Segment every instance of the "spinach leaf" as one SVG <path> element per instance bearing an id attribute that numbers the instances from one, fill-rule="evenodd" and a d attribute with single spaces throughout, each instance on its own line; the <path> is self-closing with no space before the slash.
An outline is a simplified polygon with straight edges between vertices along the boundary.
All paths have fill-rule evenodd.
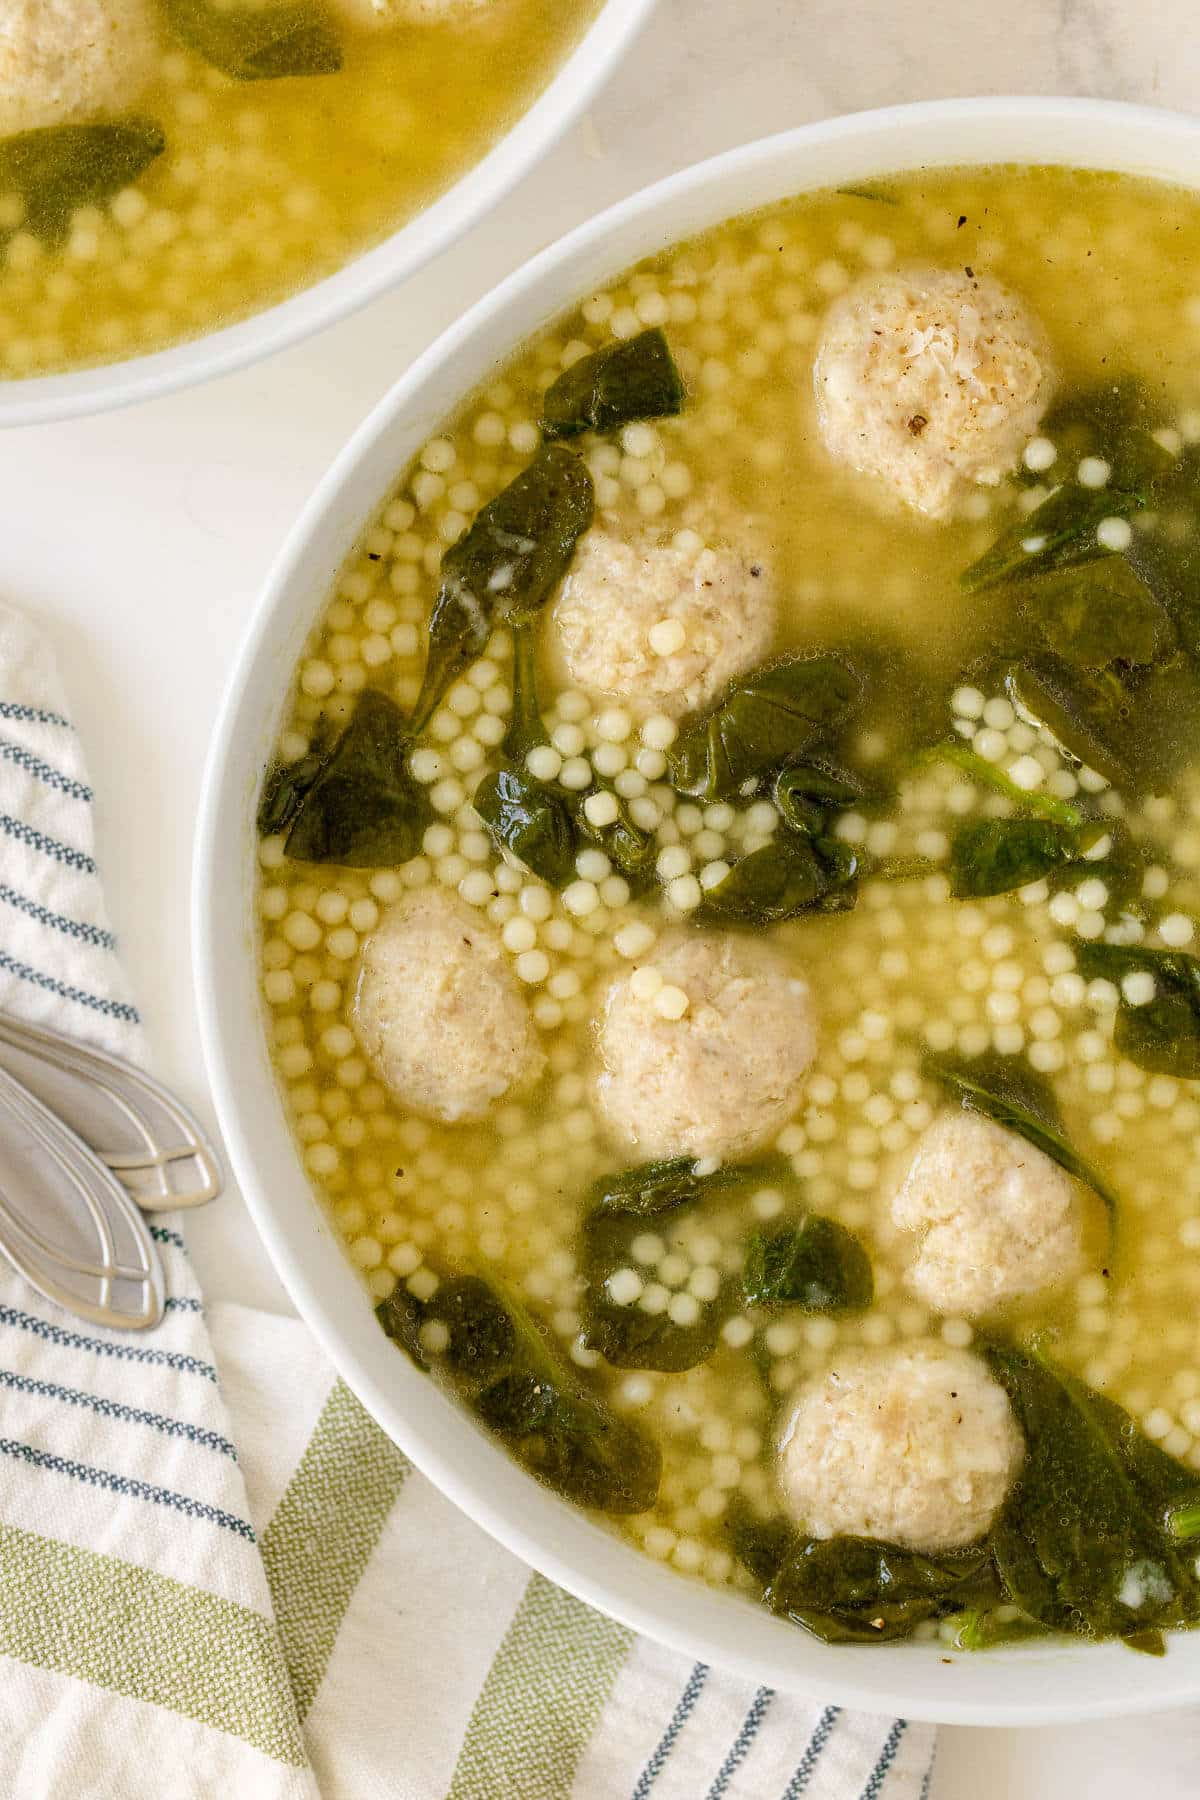
<path id="1" fill-rule="evenodd" d="M 342 66 L 342 46 L 331 16 L 320 0 L 286 0 L 268 7 L 239 6 L 221 7 L 208 0 L 163 0 L 167 21 L 178 40 L 228 77 L 243 81 L 324 75 L 339 72 Z"/>
<path id="2" fill-rule="evenodd" d="M 771 1581 L 788 1554 L 797 1535 L 793 1526 L 780 1516 L 760 1516 L 744 1500 L 735 1497 L 726 1515 L 725 1528 L 734 1557 L 764 1587 Z"/>
<path id="3" fill-rule="evenodd" d="M 918 1623 L 950 1615 L 997 1589 L 995 1572 L 986 1545 L 939 1553 L 920 1553 L 870 1539 L 843 1537 L 824 1540 L 800 1540 L 762 1597 L 772 1611 L 800 1625 L 825 1643 L 887 1642 L 908 1637 Z"/>
<path id="4" fill-rule="evenodd" d="M 1105 440 L 1094 409 L 1084 406 L 1083 440 L 1112 463 L 1111 483 L 1094 498 L 1112 514 L 1150 507 L 1147 528 L 1135 531 L 1128 546 L 1097 561 L 1015 584 L 1016 607 L 1034 637 L 1011 684 L 1026 706 L 1073 753 L 1137 795 L 1169 781 L 1192 754 L 1200 718 L 1200 454 L 1190 449 L 1174 460 L 1150 435 L 1152 416 L 1146 397 L 1128 383 L 1102 389 L 1100 405 L 1127 409 L 1123 432 Z"/>
<path id="5" fill-rule="evenodd" d="M 766 1307 L 795 1306 L 807 1313 L 834 1313 L 867 1308 L 875 1295 L 871 1263 L 857 1236 L 832 1219 L 811 1213 L 789 1223 L 756 1230 L 748 1240 L 743 1271 L 743 1290 L 748 1303 Z"/>
<path id="6" fill-rule="evenodd" d="M 1123 1056 L 1143 1069 L 1188 1080 L 1200 1080 L 1200 959 L 1184 952 L 1079 941 L 1075 947 L 1077 969 L 1088 979 L 1104 978 L 1119 986 L 1129 974 L 1148 972 L 1154 980 L 1154 997 L 1143 1004 L 1131 1004 L 1122 991 L 1114 1032 L 1114 1045 Z"/>
<path id="7" fill-rule="evenodd" d="M 645 1229 L 637 1216 L 596 1209 L 584 1218 L 580 1236 L 580 1264 L 585 1283 L 582 1307 L 584 1342 L 614 1366 L 680 1372 L 709 1359 L 716 1347 L 721 1327 L 730 1309 L 731 1293 L 727 1282 L 714 1301 L 694 1302 L 698 1309 L 694 1323 L 680 1323 L 666 1310 L 651 1312 L 637 1302 L 623 1306 L 613 1301 L 607 1284 L 612 1274 L 636 1265 L 632 1252 L 632 1241 Z"/>
<path id="8" fill-rule="evenodd" d="M 624 801 L 602 781 L 589 791 L 611 791 L 617 804 L 616 818 L 605 827 L 592 826 L 585 809 L 586 794 L 531 776 L 524 764 L 530 750 L 547 741 L 536 694 L 536 656 L 531 625 L 525 621 L 514 628 L 514 707 L 503 745 L 508 764 L 481 779 L 472 801 L 496 847 L 507 850 L 550 885 L 561 890 L 575 878 L 577 853 L 586 842 L 599 845 L 635 892 L 653 881 L 656 847 L 653 837 L 635 824 Z"/>
<path id="9" fill-rule="evenodd" d="M 1067 396 L 1045 416 L 1041 429 L 1061 447 L 1057 466 L 1070 476 L 1031 513 L 1007 526 L 987 552 L 961 575 L 962 585 L 972 593 L 1022 577 L 1040 575 L 1113 555 L 1096 541 L 1095 531 L 1102 518 L 1128 518 L 1151 503 L 1153 483 L 1169 466 L 1173 458 L 1152 437 L 1153 413 L 1143 386 L 1126 378 Z M 1085 488 L 1074 479 L 1075 466 L 1083 455 L 1100 457 L 1110 465 L 1109 481 L 1102 489 Z"/>
<path id="10" fill-rule="evenodd" d="M 593 485 L 584 462 L 560 445 L 544 445 L 527 468 L 484 508 L 442 559 L 439 587 L 431 613 L 427 666 L 414 712 L 414 731 L 422 730 L 449 686 L 484 650 L 496 622 L 515 627 L 532 621 L 552 594 L 570 564 L 577 541 L 593 520 Z"/>
<path id="11" fill-rule="evenodd" d="M 958 1102 L 1002 1125 L 1043 1153 L 1105 1203 L 1110 1231 L 1114 1236 L 1122 1200 L 1104 1178 L 1066 1139 L 1056 1094 L 1043 1075 L 1037 1075 L 1022 1057 L 998 1057 L 989 1053 L 980 1057 L 927 1057 L 927 1072 Z"/>
<path id="12" fill-rule="evenodd" d="M 526 1468 L 555 1491 L 579 1505 L 611 1514 L 630 1514 L 648 1510 L 655 1503 L 661 1474 L 661 1454 L 656 1444 L 638 1427 L 619 1416 L 600 1400 L 577 1389 L 552 1387 L 528 1375 L 504 1377 L 480 1397 L 479 1414 L 485 1425 L 505 1439 Z"/>
<path id="13" fill-rule="evenodd" d="M 1121 911 L 1144 919 L 1146 915 L 1143 888 L 1147 856 L 1123 824 L 1107 819 L 1088 828 L 1091 840 L 1076 860 L 1061 864 L 1047 873 L 1046 880 L 1052 892 L 1072 888 L 1086 878 L 1098 878 L 1104 882 L 1111 903 Z M 1101 848 L 1107 837 L 1108 848 Z"/>
<path id="14" fill-rule="evenodd" d="M 570 809 L 557 790 L 520 769 L 503 767 L 483 777 L 475 791 L 472 803 L 490 837 L 497 847 L 508 851 L 536 875 L 558 890 L 574 880 L 578 841 Z"/>
<path id="15" fill-rule="evenodd" d="M 1150 498 L 1157 518 L 1155 529 L 1136 533 L 1122 557 L 1152 597 L 1163 606 L 1173 622 L 1182 647 L 1193 660 L 1200 659 L 1200 447 L 1188 446 L 1173 467 L 1155 481 Z"/>
<path id="16" fill-rule="evenodd" d="M 824 762 L 797 762 L 786 764 L 775 776 L 772 788 L 773 802 L 783 821 L 793 832 L 812 837 L 827 836 L 837 814 L 861 803 L 865 797 L 865 788 L 857 778 Z"/>
<path id="17" fill-rule="evenodd" d="M 1152 437 L 1154 416 L 1145 392 L 1133 383 L 1118 381 L 1076 398 L 1048 420 L 1044 429 L 1060 431 L 1071 456 L 1099 454 L 1111 464 L 1110 482 L 1099 491 L 1068 484 L 1056 490 L 1031 516 L 1012 525 L 961 579 L 970 591 L 1016 580 L 1017 607 L 1038 640 L 1007 679 L 1010 692 L 1022 711 L 1040 721 L 1070 753 L 1137 795 L 1167 783 L 1192 756 L 1200 715 L 1200 459 L 1189 453 L 1175 460 Z M 1124 552 L 1105 552 L 1095 539 L 1095 526 L 1103 516 L 1129 517 L 1148 506 L 1154 510 L 1150 530 L 1136 531 Z"/>
<path id="18" fill-rule="evenodd" d="M 616 1415 L 559 1360 L 548 1337 L 518 1299 L 494 1274 L 444 1276 L 431 1300 L 419 1303 L 402 1286 L 376 1310 L 384 1329 L 424 1371 L 434 1367 L 525 1468 L 557 1492 L 580 1505 L 617 1515 L 645 1511 L 655 1503 L 661 1474 L 661 1456 L 656 1444 L 640 1429 Z M 429 1349 L 434 1335 L 423 1331 L 431 1323 L 442 1327 L 443 1349 Z"/>
<path id="19" fill-rule="evenodd" d="M 444 1279 L 433 1297 L 421 1306 L 421 1323 L 436 1322 L 444 1326 L 449 1338 L 440 1355 L 447 1371 L 461 1384 L 476 1383 L 482 1389 L 510 1367 L 517 1349 L 517 1331 L 514 1319 L 497 1293 L 480 1276 L 468 1275 Z"/>
<path id="20" fill-rule="evenodd" d="M 1073 470 L 1084 456 L 1100 457 L 1111 466 L 1110 484 L 1119 489 L 1141 491 L 1170 464 L 1171 458 L 1151 434 L 1166 421 L 1161 409 L 1156 406 L 1144 383 L 1132 376 L 1117 376 L 1083 389 L 1067 390 L 1044 415 L 1040 430 L 1058 447 L 1059 454 L 1053 469 L 1064 474 Z"/>
<path id="21" fill-rule="evenodd" d="M 297 812 L 305 796 L 323 767 L 324 759 L 319 753 L 311 751 L 292 764 L 277 762 L 269 769 L 265 778 L 257 816 L 257 827 L 261 836 L 269 836 L 286 830 Z"/>
<path id="22" fill-rule="evenodd" d="M 988 1597 L 984 1602 L 973 1605 L 964 1612 L 954 1640 L 956 1648 L 965 1651 L 979 1651 L 1006 1644 L 1028 1641 L 1032 1637 L 1045 1636 L 1048 1628 L 1026 1615 L 1010 1602 L 1000 1602 Z"/>
<path id="23" fill-rule="evenodd" d="M 1166 1526 L 1170 1535 L 1175 1541 L 1183 1543 L 1190 1542 L 1200 1536 L 1200 1498 L 1183 1500 L 1168 1508 L 1166 1516 Z"/>
<path id="24" fill-rule="evenodd" d="M 926 1072 L 963 1106 L 981 1113 L 1025 1139 L 1063 1168 L 1066 1173 L 1091 1189 L 1106 1206 L 1114 1234 L 1121 1203 L 1115 1191 L 1092 1165 L 1074 1150 L 1065 1136 L 1057 1098 L 1052 1085 L 1037 1073 L 1021 1057 L 988 1054 L 973 1058 L 953 1059 L 930 1056 L 926 1060 Z"/>
<path id="25" fill-rule="evenodd" d="M 133 183 L 166 148 L 166 137 L 159 125 L 147 118 L 131 117 L 115 121 L 76 125 L 58 125 L 27 131 L 0 141 L 0 194 L 17 194 L 23 206 L 22 228 L 54 247 L 65 240 L 74 210 L 86 205 L 102 203 Z"/>
<path id="26" fill-rule="evenodd" d="M 685 722 L 671 753 L 672 781 L 681 792 L 711 801 L 727 798 L 758 778 L 834 737 L 862 698 L 863 683 L 856 670 L 840 656 L 822 655 L 793 658 L 766 666 L 734 681 L 714 708 Z"/>
<path id="27" fill-rule="evenodd" d="M 416 854 L 430 816 L 426 795 L 407 770 L 410 728 L 401 710 L 381 691 L 369 689 L 363 691 L 349 725 L 303 795 L 289 795 L 292 820 L 285 847 L 287 855 L 295 860 L 374 868 L 399 865 Z"/>
<path id="28" fill-rule="evenodd" d="M 1174 1542 L 1166 1522 L 1170 1506 L 1197 1498 L 1197 1477 L 1144 1437 L 1124 1410 L 1030 1351 L 994 1342 L 983 1349 L 993 1373 L 1006 1389 L 1026 1440 L 1026 1457 L 991 1533 L 992 1552 L 1007 1595 L 1028 1617 L 1046 1627 L 1089 1638 L 1126 1637 L 1194 1622 L 1200 1617 L 1200 1586 L 1192 1554 Z"/>
<path id="29" fill-rule="evenodd" d="M 951 893 L 956 897 L 981 897 L 1010 892 L 1034 882 L 1064 864 L 1074 864 L 1080 855 L 1081 836 L 1073 829 L 1043 818 L 973 820 L 959 828 L 952 841 L 950 855 Z"/>
<path id="30" fill-rule="evenodd" d="M 584 1340 L 616 1366 L 679 1371 L 709 1358 L 716 1346 L 719 1330 L 735 1298 L 733 1283 L 723 1282 L 715 1299 L 701 1303 L 696 1321 L 682 1325 L 665 1311 L 649 1311 L 640 1304 L 619 1305 L 613 1301 L 606 1283 L 616 1271 L 637 1266 L 633 1242 L 645 1229 L 645 1221 L 690 1205 L 706 1203 L 766 1184 L 795 1184 L 789 1159 L 774 1155 L 747 1162 L 711 1166 L 708 1162 L 682 1156 L 645 1164 L 621 1174 L 604 1176 L 593 1185 L 580 1234 L 580 1265 L 585 1279 Z"/>
<path id="31" fill-rule="evenodd" d="M 1177 638 L 1167 610 L 1148 590 L 1125 557 L 1111 556 L 1104 560 L 1019 584 L 1016 594 L 1017 610 L 1047 651 L 1074 667 L 1099 670 L 1115 663 L 1147 667 L 1173 651 Z"/>
<path id="32" fill-rule="evenodd" d="M 379 1303 L 375 1309 L 376 1318 L 389 1338 L 403 1350 L 421 1373 L 430 1373 L 431 1363 L 421 1343 L 421 1331 L 426 1319 L 426 1303 L 418 1300 L 401 1281 L 388 1299 Z"/>
<path id="33" fill-rule="evenodd" d="M 598 778 L 590 792 L 610 792 L 617 801 L 617 816 L 611 824 L 600 827 L 592 826 L 583 806 L 588 794 L 575 795 L 575 818 L 581 837 L 599 847 L 609 858 L 615 873 L 625 879 L 634 893 L 645 892 L 654 882 L 658 846 L 653 836 L 635 823 L 625 800 L 616 794 L 610 783 Z"/>
<path id="34" fill-rule="evenodd" d="M 1163 788 L 1193 756 L 1200 717 L 1200 671 L 1189 655 L 1179 652 L 1143 672 L 1114 666 L 1101 670 L 1082 670 L 1050 655 L 1031 658 L 1025 666 L 1010 670 L 1005 683 L 1010 696 L 1022 714 L 1039 722 L 1071 755 L 1136 796 Z"/>
<path id="35" fill-rule="evenodd" d="M 960 575 L 960 583 L 968 593 L 977 593 L 1011 581 L 1049 573 L 1114 554 L 1096 540 L 1096 529 L 1104 518 L 1128 518 L 1145 507 L 1145 496 L 1112 488 L 1088 489 L 1072 483 L 1058 488 L 1032 512 L 1005 528 L 988 551 Z"/>
<path id="36" fill-rule="evenodd" d="M 839 187 L 836 191 L 839 195 L 855 198 L 875 203 L 896 206 L 900 204 L 898 197 L 882 186 L 855 185 Z"/>
<path id="37" fill-rule="evenodd" d="M 747 1163 L 720 1164 L 714 1168 L 706 1161 L 683 1156 L 646 1163 L 621 1173 L 605 1175 L 594 1182 L 588 1199 L 591 1209 L 648 1218 L 710 1196 L 747 1187 L 794 1180 L 790 1160 L 779 1154 Z"/>
<path id="38" fill-rule="evenodd" d="M 529 751 L 548 742 L 537 697 L 536 650 L 531 624 L 521 623 L 514 628 L 513 709 L 502 747 L 508 763 L 482 778 L 471 802 L 497 848 L 507 851 L 548 884 L 560 890 L 574 878 L 579 835 L 570 801 L 564 790 L 530 775 L 524 765 Z"/>
<path id="39" fill-rule="evenodd" d="M 505 756 L 516 765 L 521 766 L 530 751 L 549 742 L 541 712 L 537 685 L 536 644 L 532 623 L 524 622 L 513 628 L 513 707 L 502 745 Z"/>
<path id="40" fill-rule="evenodd" d="M 778 923 L 809 911 L 840 911 L 852 908 L 857 898 L 855 883 L 859 870 L 858 856 L 852 846 L 833 837 L 810 838 L 789 836 L 777 839 L 739 858 L 722 879 L 706 890 L 697 914 L 698 919 L 759 926 Z"/>
<path id="41" fill-rule="evenodd" d="M 328 759 L 330 748 L 328 722 L 322 717 L 314 730 L 308 752 L 295 762 L 287 763 L 278 760 L 269 767 L 264 779 L 257 816 L 257 828 L 261 836 L 268 836 L 285 831 L 291 823 L 304 799 Z"/>
<path id="42" fill-rule="evenodd" d="M 988 761 L 960 740 L 952 738 L 942 741 L 918 753 L 914 761 L 917 768 L 936 762 L 946 763 L 957 768 L 972 780 L 1002 794 L 1025 812 L 1055 821 L 1064 826 L 1078 826 L 1083 816 L 1078 807 L 1049 795 L 1019 788 L 1001 768 Z"/>
<path id="43" fill-rule="evenodd" d="M 762 1523 L 734 1510 L 728 1528 L 735 1554 L 763 1586 L 762 1599 L 772 1612 L 800 1626 L 827 1644 L 895 1641 L 910 1636 L 916 1625 L 1001 1597 L 987 1543 L 937 1554 L 911 1551 L 878 1540 L 847 1536 L 820 1540 L 806 1537 L 781 1522 Z"/>
<path id="44" fill-rule="evenodd" d="M 543 398 L 542 430 L 547 439 L 571 437 L 586 431 L 609 432 L 629 422 L 679 414 L 687 394 L 663 331 L 655 326 L 627 340 L 615 340 L 576 362 L 555 380 Z"/>

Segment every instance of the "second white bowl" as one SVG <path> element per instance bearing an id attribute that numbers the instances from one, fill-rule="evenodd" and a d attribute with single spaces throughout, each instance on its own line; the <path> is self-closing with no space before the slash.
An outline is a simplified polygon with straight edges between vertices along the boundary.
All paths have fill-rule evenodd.
<path id="1" fill-rule="evenodd" d="M 653 10 L 655 0 L 605 0 L 591 26 L 546 83 L 540 95 L 512 128 L 456 183 L 377 245 L 310 287 L 237 323 L 139 357 L 55 374 L 0 382 L 0 427 L 36 424 L 112 409 L 155 397 L 241 369 L 341 319 L 415 273 L 494 208 L 556 142 L 590 102 Z"/>

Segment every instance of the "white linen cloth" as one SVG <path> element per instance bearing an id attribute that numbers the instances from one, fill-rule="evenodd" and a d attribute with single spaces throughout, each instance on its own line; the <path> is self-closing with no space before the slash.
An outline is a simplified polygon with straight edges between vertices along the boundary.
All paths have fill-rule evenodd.
<path id="1" fill-rule="evenodd" d="M 208 1800 L 871 1800 L 925 1800 L 935 1738 L 931 1727 L 803 1703 L 679 1658 L 572 1599 L 499 1548 L 416 1473 L 337 1378 L 298 1321 L 222 1304 L 206 1319 L 177 1218 L 152 1221 L 167 1273 L 167 1317 L 153 1333 L 112 1333 L 68 1318 L 0 1262 L 0 1792 L 17 1800 Z M 94 854 L 91 790 L 47 646 L 24 618 L 0 608 L 0 1006 L 140 1061 L 146 1047 L 106 919 Z"/>

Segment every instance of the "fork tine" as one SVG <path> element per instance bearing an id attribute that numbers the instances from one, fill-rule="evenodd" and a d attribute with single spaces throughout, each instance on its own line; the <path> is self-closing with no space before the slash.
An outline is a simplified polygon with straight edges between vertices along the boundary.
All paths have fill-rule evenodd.
<path id="1" fill-rule="evenodd" d="M 204 1204 L 219 1195 L 223 1183 L 219 1159 L 199 1122 L 165 1087 L 120 1058 L 82 1044 L 48 1027 L 31 1025 L 0 1011 L 0 1065 L 63 1120 L 115 1173 L 144 1211 L 184 1209 Z"/>

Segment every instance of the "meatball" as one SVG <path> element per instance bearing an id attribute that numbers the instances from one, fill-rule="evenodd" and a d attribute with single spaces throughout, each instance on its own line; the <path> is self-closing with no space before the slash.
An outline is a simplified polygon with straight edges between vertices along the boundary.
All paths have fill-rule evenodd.
<path id="1" fill-rule="evenodd" d="M 158 44 L 156 0 L 5 0 L 0 10 L 0 137 L 122 110 L 133 103 L 153 71 Z"/>
<path id="2" fill-rule="evenodd" d="M 363 948 L 354 1007 L 354 1025 L 367 1056 L 396 1098 L 415 1112 L 450 1123 L 481 1119 L 496 1100 L 535 1081 L 545 1063 L 526 1000 L 496 935 L 476 911 L 443 890 L 431 889 L 412 894 L 392 908 Z"/>
<path id="3" fill-rule="evenodd" d="M 675 714 L 703 707 L 722 691 L 730 679 L 762 661 L 771 645 L 775 621 L 774 587 L 762 562 L 734 547 L 685 549 L 645 540 L 633 545 L 598 528 L 584 537 L 553 613 L 552 622 L 569 676 L 583 688 Z"/>
<path id="4" fill-rule="evenodd" d="M 976 1354 L 930 1341 L 892 1350 L 852 1349 L 837 1357 L 830 1368 L 804 1385 L 779 1444 L 778 1481 L 788 1509 L 804 1531 L 817 1538 L 859 1534 L 925 1552 L 968 1546 L 987 1533 L 1024 1455 L 1024 1443 L 1005 1392 Z"/>
<path id="5" fill-rule="evenodd" d="M 599 1027 L 600 1072 L 597 1085 L 598 1102 L 612 1138 L 644 1159 L 683 1155 L 724 1159 L 754 1151 L 783 1126 L 795 1109 L 816 1048 L 816 1029 L 809 987 L 771 947 L 734 936 L 691 934 L 676 940 L 652 965 L 663 985 L 653 993 L 644 968 L 618 980 L 610 991 Z M 678 989 L 688 1002 L 682 1017 L 665 1017 L 657 1002 L 666 989 Z"/>
<path id="6" fill-rule="evenodd" d="M 854 285 L 833 304 L 826 319 L 813 370 L 820 430 L 830 454 L 882 482 L 905 504 L 934 518 L 949 515 L 974 484 L 993 484 L 1014 465 L 1052 395 L 1054 383 L 1043 329 L 1019 300 L 989 276 L 972 276 L 961 270 L 919 269 L 871 276 Z"/>
<path id="7" fill-rule="evenodd" d="M 920 1138 L 906 1174 L 892 1202 L 892 1221 L 903 1231 L 922 1233 L 907 1279 L 912 1289 L 933 1308 L 944 1313 L 983 1314 L 1010 1300 L 1051 1288 L 1076 1274 L 1082 1263 L 1082 1210 L 1077 1184 L 1047 1155 L 1015 1133 L 975 1111 L 959 1108 L 941 1113 Z"/>

